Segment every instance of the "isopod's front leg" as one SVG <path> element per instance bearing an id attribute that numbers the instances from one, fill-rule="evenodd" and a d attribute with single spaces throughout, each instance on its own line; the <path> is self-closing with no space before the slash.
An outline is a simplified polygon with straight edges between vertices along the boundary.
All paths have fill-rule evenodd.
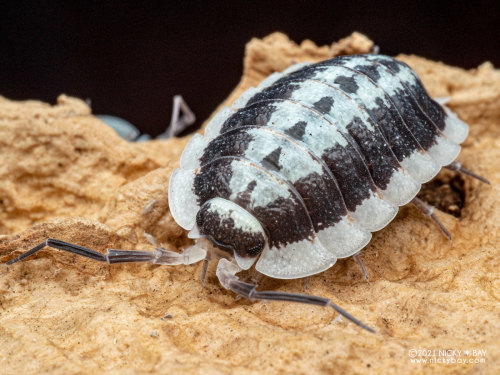
<path id="1" fill-rule="evenodd" d="M 257 285 L 243 282 L 235 275 L 242 270 L 239 266 L 225 259 L 219 260 L 216 273 L 220 282 L 225 288 L 234 292 L 243 297 L 253 300 L 260 300 L 283 301 L 309 304 L 327 307 L 331 307 L 341 315 L 355 324 L 368 331 L 373 333 L 377 333 L 374 329 L 368 326 L 326 298 L 315 296 L 282 292 L 268 291 L 256 291 Z"/>
<path id="2" fill-rule="evenodd" d="M 121 263 L 129 263 L 150 262 L 154 264 L 168 265 L 191 264 L 198 262 L 206 258 L 207 251 L 195 245 L 193 245 L 181 254 L 160 248 L 156 248 L 155 252 L 132 250 L 125 250 L 107 249 L 107 253 L 103 254 L 93 250 L 77 245 L 55 239 L 49 238 L 42 243 L 36 246 L 17 257 L 7 262 L 6 265 L 10 265 L 26 258 L 41 250 L 46 247 L 50 247 L 72 253 L 101 262 L 106 262 L 110 264 Z"/>

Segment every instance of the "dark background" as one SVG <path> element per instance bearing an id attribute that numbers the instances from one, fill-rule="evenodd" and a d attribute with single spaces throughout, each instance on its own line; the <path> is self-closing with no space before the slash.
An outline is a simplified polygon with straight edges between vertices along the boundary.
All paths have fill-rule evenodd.
<path id="1" fill-rule="evenodd" d="M 170 120 L 173 95 L 181 93 L 201 123 L 232 90 L 241 77 L 244 46 L 252 37 L 262 37 L 274 31 L 283 31 L 296 43 L 308 38 L 320 45 L 329 44 L 357 30 L 369 36 L 385 54 L 411 53 L 465 68 L 472 68 L 489 59 L 497 68 L 500 64 L 500 8 L 497 1 L 405 2 L 401 1 L 379 2 L 346 1 L 304 2 L 283 1 L 143 3 L 115 2 L 69 2 L 65 1 L 0 3 L 0 94 L 12 99 L 39 99 L 52 103 L 60 93 L 91 99 L 94 113 L 116 115 L 129 120 L 146 133 L 156 135 L 164 131 Z"/>

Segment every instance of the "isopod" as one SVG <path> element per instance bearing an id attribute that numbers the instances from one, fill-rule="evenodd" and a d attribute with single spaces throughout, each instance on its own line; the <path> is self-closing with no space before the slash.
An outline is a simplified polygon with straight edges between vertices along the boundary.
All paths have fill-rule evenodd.
<path id="1" fill-rule="evenodd" d="M 433 214 L 433 208 L 416 198 L 422 184 L 430 180 L 444 167 L 469 174 L 483 181 L 488 181 L 464 169 L 455 160 L 468 133 L 468 126 L 446 107 L 431 99 L 415 72 L 404 63 L 388 56 L 371 54 L 343 56 L 313 64 L 296 64 L 281 73 L 273 73 L 258 86 L 243 93 L 232 106 L 221 110 L 207 126 L 204 135 L 195 134 L 182 153 L 180 167 L 172 173 L 168 190 L 169 206 L 174 219 L 195 243 L 181 254 L 160 248 L 154 252 L 107 249 L 107 255 L 79 246 L 50 238 L 6 264 L 13 264 L 48 246 L 107 263 L 146 262 L 166 265 L 191 264 L 204 260 L 203 280 L 208 260 L 214 255 L 219 258 L 216 274 L 225 288 L 251 300 L 278 300 L 329 306 L 354 323 L 371 332 L 376 331 L 325 298 L 303 294 L 256 290 L 257 286 L 240 280 L 236 273 L 255 267 L 256 272 L 276 279 L 295 279 L 315 275 L 333 266 L 337 259 L 355 256 L 367 279 L 368 275 L 359 256 L 359 251 L 368 244 L 374 231 L 380 230 L 393 220 L 400 206 L 412 202 L 424 213 L 431 216 L 450 238 L 449 233 Z"/>

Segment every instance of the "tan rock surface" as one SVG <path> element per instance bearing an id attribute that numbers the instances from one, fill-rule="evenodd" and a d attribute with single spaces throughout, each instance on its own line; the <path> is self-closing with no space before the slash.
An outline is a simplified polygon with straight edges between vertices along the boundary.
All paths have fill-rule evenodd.
<path id="1" fill-rule="evenodd" d="M 362 254 L 372 280 L 366 283 L 353 259 L 339 261 L 332 269 L 311 278 L 308 293 L 328 297 L 382 333 L 377 336 L 364 332 L 352 324 L 336 319 L 333 311 L 317 307 L 283 303 L 262 303 L 239 300 L 219 285 L 212 265 L 204 288 L 200 282 L 201 264 L 185 267 L 165 267 L 150 265 L 106 265 L 51 249 L 8 267 L 0 265 L 0 373 L 94 373 L 100 369 L 112 373 L 212 373 L 216 374 L 291 373 L 445 373 L 477 373 L 492 374 L 500 372 L 500 287 L 498 251 L 500 244 L 500 73 L 487 63 L 469 72 L 413 56 L 399 56 L 416 70 L 433 96 L 450 96 L 450 105 L 472 128 L 459 159 L 467 167 L 492 180 L 491 187 L 468 178 L 453 177 L 462 181 L 465 204 L 458 218 L 439 211 L 438 216 L 451 231 L 454 242 L 447 241 L 434 224 L 411 207 L 404 207 L 389 226 L 376 234 Z M 173 221 L 168 209 L 167 184 L 187 138 L 129 144 L 90 114 L 90 109 L 80 100 L 61 96 L 54 107 L 37 101 L 15 102 L 0 98 L 0 259 L 3 263 L 50 236 L 102 251 L 106 248 L 152 249 L 143 232 L 151 233 L 170 250 L 188 244 L 184 232 Z M 341 53 L 367 52 L 374 44 L 359 33 L 330 46 L 318 47 L 308 40 L 297 46 L 280 33 L 260 40 L 252 40 L 247 46 L 243 79 L 226 103 L 273 71 L 282 70 L 294 61 L 319 60 Z M 411 364 L 409 354 L 410 349 L 486 350 L 485 364 Z M 259 289 L 303 292 L 304 280 L 284 281 L 265 279 Z M 454 174 L 442 172 L 437 179 L 446 184 Z M 152 207 L 149 213 L 142 212 L 145 206 Z"/>

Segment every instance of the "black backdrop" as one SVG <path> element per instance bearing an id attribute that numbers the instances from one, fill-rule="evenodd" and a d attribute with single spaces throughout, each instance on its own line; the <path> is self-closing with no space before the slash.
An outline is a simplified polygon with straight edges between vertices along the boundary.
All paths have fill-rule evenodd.
<path id="1" fill-rule="evenodd" d="M 163 2 L 159 3 L 90 1 L 76 2 L 65 1 L 0 3 L 0 94 L 13 99 L 35 98 L 53 103 L 59 92 L 91 99 L 94 113 L 118 115 L 134 123 L 144 132 L 154 135 L 161 133 L 169 122 L 173 95 L 181 93 L 198 117 L 198 123 L 207 117 L 237 83 L 241 74 L 244 45 L 251 37 L 262 37 L 274 31 L 283 31 L 296 43 L 308 38 L 319 44 L 328 44 L 357 30 L 364 33 L 374 40 L 385 54 L 412 53 L 458 66 L 472 68 L 487 60 L 500 65 L 500 1 L 449 1 L 445 3 L 417 1 L 361 2 L 351 1 L 295 2 L 254 1 L 244 2 Z"/>

